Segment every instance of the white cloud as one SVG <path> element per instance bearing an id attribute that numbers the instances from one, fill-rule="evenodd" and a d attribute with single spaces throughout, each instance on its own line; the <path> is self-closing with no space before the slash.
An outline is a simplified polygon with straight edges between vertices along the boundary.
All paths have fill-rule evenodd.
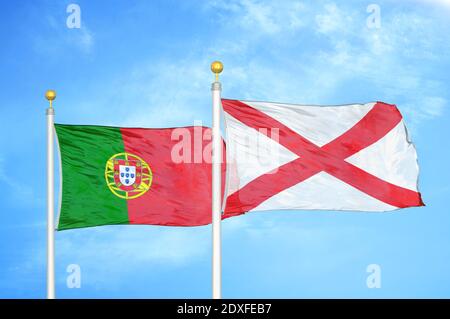
<path id="1" fill-rule="evenodd" d="M 89 54 L 92 50 L 94 46 L 94 37 L 92 32 L 86 27 L 82 27 L 82 28 L 76 31 L 80 32 L 74 36 L 73 39 L 74 43 L 84 52 Z"/>
<path id="2" fill-rule="evenodd" d="M 139 272 L 151 273 L 155 276 L 162 271 L 174 271 L 210 258 L 212 246 L 211 237 L 211 226 L 189 227 L 169 227 L 142 225 L 121 226 L 106 226 L 56 232 L 56 263 L 62 268 L 71 263 L 78 264 L 81 268 L 82 272 L 90 275 L 83 280 L 83 285 L 89 286 L 108 287 L 114 286 L 122 282 L 124 276 L 130 276 L 134 273 Z M 247 222 L 238 218 L 222 222 L 223 241 L 229 240 L 249 226 Z M 42 262 L 42 256 L 36 252 L 32 258 Z M 66 280 L 64 277 L 60 277 L 60 281 Z M 125 260 L 127 267 L 123 267 Z M 28 260 L 25 264 L 29 264 Z"/>
<path id="3" fill-rule="evenodd" d="M 418 97 L 414 97 L 405 104 L 404 107 L 405 112 L 410 116 L 413 122 L 409 129 L 413 132 L 416 132 L 418 124 L 425 120 L 431 120 L 438 117 L 442 116 L 448 106 L 447 100 L 441 97 L 435 96 L 422 96 Z"/>
<path id="4" fill-rule="evenodd" d="M 61 21 L 57 19 L 52 15 L 47 15 L 45 21 L 45 27 L 49 28 L 45 35 L 38 33 L 34 34 L 32 39 L 33 43 L 33 47 L 36 52 L 45 55 L 57 55 L 69 50 L 77 50 L 82 53 L 87 55 L 91 53 L 95 45 L 95 38 L 94 34 L 84 22 L 83 23 L 80 28 L 69 29 L 66 25 L 65 21 Z"/>
<path id="5" fill-rule="evenodd" d="M 305 24 L 301 19 L 305 6 L 301 1 L 268 1 L 246 0 L 223 1 L 217 0 L 211 2 L 207 2 L 206 8 L 210 10 L 219 10 L 221 16 L 226 15 L 226 21 L 232 16 L 232 21 L 231 25 L 237 25 L 249 32 L 256 37 L 263 35 L 275 35 L 284 32 L 292 32 L 301 28 Z"/>
<path id="6" fill-rule="evenodd" d="M 317 72 L 317 76 L 324 84 L 324 92 L 332 90 L 351 79 L 362 79 L 385 97 L 392 100 L 386 102 L 394 103 L 399 100 L 404 102 L 399 107 L 410 115 L 415 126 L 425 120 L 430 120 L 443 114 L 447 103 L 445 85 L 441 82 L 430 79 L 422 65 L 442 62 L 450 48 L 439 30 L 439 25 L 429 17 L 412 12 L 396 12 L 392 14 L 384 13 L 382 17 L 383 21 L 382 28 L 378 29 L 361 28 L 361 23 L 365 17 L 349 9 L 343 10 L 330 5 L 324 9 L 329 13 L 326 18 L 322 17 L 319 21 L 341 21 L 329 24 L 319 25 L 319 31 L 326 31 L 333 36 L 328 39 L 332 49 L 325 49 L 318 52 L 316 61 L 311 64 L 311 70 Z M 340 30 L 346 26 L 347 30 L 336 35 L 333 31 Z M 431 38 L 430 34 L 437 35 Z"/>
<path id="7" fill-rule="evenodd" d="M 81 265 L 86 264 L 91 264 L 90 260 L 97 260 L 99 270 L 103 269 L 108 260 L 133 260 L 133 264 L 151 267 L 160 264 L 168 264 L 172 266 L 178 266 L 193 262 L 198 257 L 207 253 L 210 245 L 209 239 L 210 235 L 209 230 L 205 227 L 186 228 L 130 225 L 132 226 L 115 226 L 81 229 L 74 231 L 57 232 L 58 258 L 72 261 Z M 108 269 L 117 272 L 123 271 L 113 265 L 108 265 Z M 81 245 L 89 249 L 76 249 Z"/>
<path id="8" fill-rule="evenodd" d="M 306 34 L 301 40 L 294 40 L 295 36 L 288 41 L 293 50 L 286 51 L 270 49 L 270 61 L 252 53 L 250 48 L 239 60 L 239 69 L 231 84 L 235 88 L 243 87 L 240 98 L 262 99 L 302 103 L 333 103 L 333 97 L 358 81 L 365 81 L 366 92 L 378 92 L 376 99 L 387 99 L 386 102 L 396 103 L 400 100 L 399 108 L 410 114 L 415 124 L 441 116 L 445 110 L 447 92 L 443 82 L 430 79 L 422 65 L 430 65 L 442 63 L 450 50 L 448 36 L 440 31 L 440 25 L 432 17 L 410 11 L 393 11 L 383 10 L 381 18 L 383 22 L 381 29 L 370 29 L 365 26 L 367 15 L 365 7 L 357 8 L 329 3 L 322 6 L 319 2 L 317 6 L 303 6 L 298 19 L 308 21 L 305 12 L 309 13 L 315 12 L 314 20 L 295 33 L 298 38 Z M 302 54 L 309 44 L 302 46 L 304 39 L 309 38 L 321 41 L 317 50 Z M 277 44 L 285 45 L 286 39 L 271 34 L 271 45 L 276 48 Z M 250 38 L 252 48 L 264 47 L 265 39 Z M 354 91 L 348 91 L 348 102 L 367 102 L 353 100 Z M 293 53 L 297 47 L 300 53 L 298 58 Z M 264 4 L 269 6 L 278 2 L 270 1 Z M 290 10 L 286 6 L 277 10 Z M 236 26 L 237 31 L 244 26 Z M 287 67 L 279 67 L 284 63 Z"/>
<path id="9" fill-rule="evenodd" d="M 347 31 L 349 26 L 352 22 L 352 18 L 347 12 L 347 14 L 338 8 L 336 4 L 333 3 L 324 5 L 324 12 L 316 15 L 315 19 L 317 26 L 317 32 L 327 34 L 340 31 L 341 32 Z"/>
<path id="10" fill-rule="evenodd" d="M 447 102 L 444 98 L 440 97 L 426 97 L 423 101 L 423 112 L 431 117 L 438 117 L 442 115 L 444 111 L 447 106 Z"/>
<path id="11" fill-rule="evenodd" d="M 133 107 L 133 113 L 114 112 L 115 119 L 120 119 L 119 125 L 138 126 L 161 126 L 190 125 L 209 105 L 210 62 L 216 58 L 225 57 L 225 70 L 223 76 L 224 93 L 227 97 L 272 100 L 303 103 L 333 103 L 333 98 L 352 81 L 367 81 L 367 91 L 378 90 L 388 102 L 406 99 L 413 93 L 416 99 L 424 99 L 430 96 L 445 99 L 442 86 L 425 78 L 419 64 L 415 67 L 407 65 L 418 59 L 435 62 L 442 58 L 447 47 L 445 37 L 435 40 L 428 34 L 440 34 L 438 27 L 429 17 L 408 11 L 391 13 L 387 10 L 382 13 L 382 29 L 370 29 L 366 27 L 367 14 L 365 7 L 357 8 L 329 3 L 322 5 L 308 5 L 298 2 L 257 1 L 249 0 L 221 1 L 217 0 L 204 5 L 205 13 L 228 22 L 217 31 L 217 39 L 200 51 L 194 43 L 192 48 L 184 48 L 189 54 L 183 59 L 174 63 L 166 60 L 142 62 L 128 74 L 118 79 L 112 94 L 122 110 L 128 110 L 130 103 Z M 432 115 L 419 108 L 414 114 L 420 120 L 431 119 Z M 321 43 L 312 50 L 311 43 L 302 43 L 311 40 Z M 348 103 L 365 101 L 354 101 L 350 90 Z"/>
<path id="12" fill-rule="evenodd" d="M 423 3 L 435 5 L 444 7 L 449 8 L 450 8 L 450 0 L 418 0 Z"/>
<path id="13" fill-rule="evenodd" d="M 3 183 L 5 192 L 10 196 L 13 201 L 19 205 L 30 203 L 34 203 L 43 204 L 43 199 L 36 196 L 32 188 L 25 182 L 21 181 L 14 177 L 14 172 L 17 168 L 13 166 L 8 170 L 5 166 L 5 159 L 2 157 L 0 157 L 0 184 Z"/>
<path id="14" fill-rule="evenodd" d="M 209 102 L 208 95 L 202 94 L 204 92 L 209 92 L 209 83 L 208 79 L 212 79 L 212 74 L 209 70 L 209 61 L 204 58 L 196 58 L 188 58 L 175 63 L 166 61 L 157 63 L 151 62 L 133 70 L 129 77 L 122 93 L 133 95 L 134 98 L 139 97 L 141 102 L 137 105 L 134 105 L 134 114 L 126 117 L 125 125 L 134 125 L 153 126 L 160 127 L 177 125 L 192 125 L 195 120 L 200 120 L 196 114 L 203 113 L 199 110 Z"/>

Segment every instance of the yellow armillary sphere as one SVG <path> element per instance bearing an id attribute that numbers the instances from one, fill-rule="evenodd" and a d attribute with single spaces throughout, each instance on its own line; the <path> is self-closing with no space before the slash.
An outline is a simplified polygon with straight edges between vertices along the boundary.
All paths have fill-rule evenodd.
<path id="1" fill-rule="evenodd" d="M 147 163 L 143 159 L 136 155 L 125 152 L 112 155 L 106 163 L 105 170 L 105 179 L 108 187 L 114 195 L 124 199 L 133 199 L 141 196 L 149 190 L 151 186 L 153 178 L 153 174 L 151 169 Z"/>

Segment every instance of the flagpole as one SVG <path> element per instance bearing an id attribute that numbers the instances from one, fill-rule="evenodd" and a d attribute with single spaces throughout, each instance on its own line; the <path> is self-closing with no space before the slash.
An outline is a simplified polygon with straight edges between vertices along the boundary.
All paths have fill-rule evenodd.
<path id="1" fill-rule="evenodd" d="M 223 69 L 223 63 L 216 61 L 211 64 L 211 70 L 215 75 L 215 80 L 212 84 L 213 118 L 212 138 L 213 142 L 212 147 L 212 250 L 212 299 L 221 299 L 221 225 L 222 209 L 221 186 L 221 173 L 222 151 L 222 145 L 220 129 L 221 99 L 221 84 L 219 81 L 219 75 Z"/>
<path id="2" fill-rule="evenodd" d="M 54 182 L 54 137 L 53 133 L 54 127 L 54 115 L 55 113 L 52 104 L 56 97 L 56 92 L 53 90 L 48 90 L 45 94 L 46 99 L 49 101 L 49 106 L 46 111 L 47 123 L 47 299 L 55 299 L 55 278 L 54 263 L 55 265 L 54 256 Z"/>

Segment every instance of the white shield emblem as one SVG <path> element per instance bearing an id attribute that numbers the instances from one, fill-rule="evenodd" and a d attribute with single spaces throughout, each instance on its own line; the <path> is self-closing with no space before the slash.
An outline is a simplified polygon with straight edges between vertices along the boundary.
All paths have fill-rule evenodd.
<path id="1" fill-rule="evenodd" d="M 128 186 L 133 185 L 136 179 L 136 167 L 134 166 L 123 165 L 119 165 L 119 174 L 120 181 L 123 185 Z"/>

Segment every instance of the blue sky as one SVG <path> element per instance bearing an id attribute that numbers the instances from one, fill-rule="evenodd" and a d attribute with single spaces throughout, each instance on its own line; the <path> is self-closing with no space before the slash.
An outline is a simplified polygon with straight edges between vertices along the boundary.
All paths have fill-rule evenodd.
<path id="1" fill-rule="evenodd" d="M 45 298 L 46 245 L 45 174 L 45 89 L 57 89 L 56 121 L 60 123 L 160 127 L 192 125 L 196 119 L 211 124 L 210 83 L 213 79 L 209 67 L 211 60 L 220 59 L 226 65 L 222 77 L 223 97 L 305 104 L 341 104 L 379 100 L 397 104 L 403 114 L 417 148 L 421 168 L 420 187 L 427 207 L 380 214 L 337 212 L 265 212 L 251 214 L 223 221 L 223 296 L 227 298 L 405 297 L 450 298 L 450 213 L 445 203 L 450 196 L 448 161 L 450 157 L 448 138 L 450 61 L 450 1 L 274 1 L 239 0 L 223 1 L 76 1 L 81 9 L 81 29 L 69 29 L 66 25 L 68 1 L 2 1 L 0 5 L 0 112 L 1 116 L 0 159 L 0 298 Z M 58 297 L 119 298 L 209 298 L 211 294 L 211 228 L 207 227 L 108 226 L 56 233 L 56 288 Z M 78 264 L 81 268 L 81 289 L 69 289 L 66 285 L 68 264 Z M 366 266 L 377 263 L 381 268 L 381 289 L 368 289 Z M 369 4 L 377 4 L 381 10 L 381 28 L 368 28 Z"/>

